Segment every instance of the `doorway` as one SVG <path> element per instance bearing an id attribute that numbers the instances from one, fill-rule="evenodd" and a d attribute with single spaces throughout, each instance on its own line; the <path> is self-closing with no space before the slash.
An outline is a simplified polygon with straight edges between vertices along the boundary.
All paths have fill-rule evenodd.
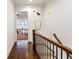
<path id="1" fill-rule="evenodd" d="M 27 40 L 28 38 L 28 13 L 26 12 L 17 12 L 16 17 L 17 15 L 16 26 L 17 36 L 17 40 Z"/>

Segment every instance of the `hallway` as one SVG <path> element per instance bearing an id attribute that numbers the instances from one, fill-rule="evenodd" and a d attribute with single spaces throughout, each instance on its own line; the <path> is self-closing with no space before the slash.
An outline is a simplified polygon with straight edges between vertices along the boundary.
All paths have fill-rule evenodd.
<path id="1" fill-rule="evenodd" d="M 71 26 L 72 22 L 72 18 L 71 13 L 72 15 L 71 8 L 72 10 L 71 5 L 71 0 L 8 0 L 8 1 L 7 5 L 8 3 L 7 19 L 7 58 L 10 59 L 47 59 L 51 58 L 51 59 L 53 58 L 60 59 L 61 56 L 61 59 L 67 58 L 67 59 L 71 57 L 72 53 L 72 25 Z M 60 40 L 63 43 L 61 44 L 60 45 Z M 63 56 L 67 55 L 66 56 L 66 57 Z M 57 34 L 57 38 L 56 36 Z M 63 46 L 64 45 L 66 46 Z"/>
<path id="2" fill-rule="evenodd" d="M 18 40 L 17 43 L 16 42 L 8 58 L 9 59 L 29 59 L 27 58 L 32 59 L 36 59 L 36 56 L 34 52 L 33 54 L 32 43 L 28 43 L 28 41 L 26 40 Z"/>

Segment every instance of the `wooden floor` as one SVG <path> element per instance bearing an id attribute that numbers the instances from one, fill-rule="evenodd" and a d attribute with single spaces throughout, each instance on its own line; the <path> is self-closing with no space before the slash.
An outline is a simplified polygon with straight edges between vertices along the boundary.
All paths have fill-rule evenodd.
<path id="1" fill-rule="evenodd" d="M 18 34 L 17 35 L 17 40 L 27 40 L 28 38 L 28 34 L 22 33 Z"/>
<path id="2" fill-rule="evenodd" d="M 8 58 L 9 59 L 37 59 L 37 57 L 35 53 L 33 52 L 32 43 L 28 43 L 28 41 L 26 40 L 18 40 L 17 43 L 15 43 L 13 48 Z"/>

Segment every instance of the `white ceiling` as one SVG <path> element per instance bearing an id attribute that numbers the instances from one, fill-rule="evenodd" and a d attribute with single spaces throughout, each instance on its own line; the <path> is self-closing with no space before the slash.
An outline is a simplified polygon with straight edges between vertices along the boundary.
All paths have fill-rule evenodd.
<path id="1" fill-rule="evenodd" d="M 46 0 L 32 0 L 32 2 L 29 2 L 29 0 L 14 0 L 14 2 L 16 5 L 27 4 L 44 4 Z"/>

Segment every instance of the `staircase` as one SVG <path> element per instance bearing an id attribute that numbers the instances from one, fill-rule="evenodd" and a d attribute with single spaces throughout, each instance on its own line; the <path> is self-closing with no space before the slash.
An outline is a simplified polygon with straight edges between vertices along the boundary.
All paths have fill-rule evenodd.
<path id="1" fill-rule="evenodd" d="M 27 40 L 19 40 L 15 43 L 9 56 L 7 59 L 72 59 L 72 49 L 69 48 L 62 44 L 63 43 L 58 43 L 41 35 L 37 33 L 36 34 L 34 29 L 33 34 L 33 45 L 32 42 L 28 42 Z M 59 40 L 55 34 L 54 36 L 57 40 L 59 42 Z"/>
<path id="2" fill-rule="evenodd" d="M 64 46 L 60 40 L 59 42 L 59 40 L 55 34 L 54 35 L 54 36 L 57 40 L 59 43 L 56 42 L 41 35 L 35 32 L 35 30 L 33 30 L 33 40 L 34 44 L 33 42 L 33 48 L 37 55 L 38 59 L 72 59 L 72 49 L 67 47 L 65 45 Z"/>

